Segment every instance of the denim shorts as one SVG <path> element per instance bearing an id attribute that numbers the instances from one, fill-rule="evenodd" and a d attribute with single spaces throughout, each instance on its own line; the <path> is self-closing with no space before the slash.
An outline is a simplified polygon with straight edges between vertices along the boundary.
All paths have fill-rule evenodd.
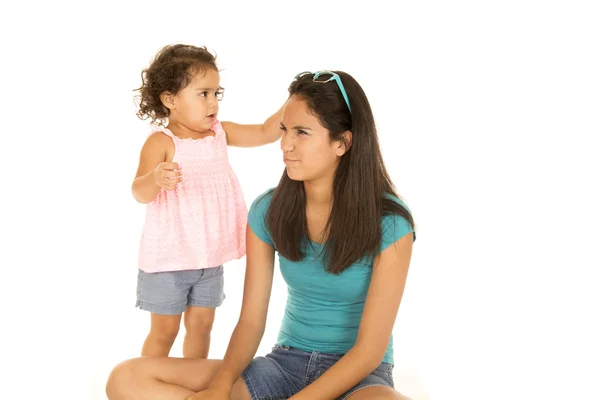
<path id="1" fill-rule="evenodd" d="M 181 315 L 188 306 L 198 306 L 210 308 L 215 308 L 221 305 L 225 297 L 223 289 L 224 285 L 224 275 L 222 266 L 203 269 L 149 273 L 139 270 L 138 274 L 136 307 L 152 313 L 164 315 Z"/>
<path id="2" fill-rule="evenodd" d="M 313 382 L 338 361 L 344 355 L 304 351 L 290 347 L 277 345 L 273 348 L 271 353 L 263 357 L 256 357 L 246 369 L 242 375 L 252 400 L 281 400 L 289 398 Z M 381 363 L 374 371 L 355 386 L 337 399 L 343 400 L 358 390 L 371 386 L 381 386 L 394 387 L 392 372 L 393 364 Z"/>

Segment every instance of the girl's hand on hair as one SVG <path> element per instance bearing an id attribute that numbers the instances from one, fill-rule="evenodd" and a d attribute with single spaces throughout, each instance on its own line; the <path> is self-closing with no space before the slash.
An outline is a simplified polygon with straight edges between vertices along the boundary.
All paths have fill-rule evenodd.
<path id="1" fill-rule="evenodd" d="M 162 162 L 155 167 L 153 171 L 154 180 L 157 185 L 166 190 L 172 190 L 176 188 L 177 184 L 181 182 L 181 168 L 178 163 L 168 162 Z"/>

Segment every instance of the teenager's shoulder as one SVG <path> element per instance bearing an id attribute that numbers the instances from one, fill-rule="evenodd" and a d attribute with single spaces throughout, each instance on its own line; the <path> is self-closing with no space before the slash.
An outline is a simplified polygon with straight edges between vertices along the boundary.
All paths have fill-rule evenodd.
<path id="1" fill-rule="evenodd" d="M 271 202 L 275 189 L 276 188 L 270 188 L 255 198 L 250 208 L 251 212 L 253 210 L 256 212 L 266 213 L 266 209 L 267 210 Z"/>
<path id="2" fill-rule="evenodd" d="M 262 240 L 268 244 L 272 244 L 269 230 L 266 221 L 266 215 L 273 196 L 274 188 L 272 188 L 259 195 L 253 202 L 248 213 L 248 222 L 253 232 Z"/>
<path id="3" fill-rule="evenodd" d="M 413 224 L 405 217 L 396 213 L 390 213 L 384 215 L 381 222 L 382 230 L 382 244 L 381 251 L 382 251 L 397 240 L 409 233 L 413 232 L 413 240 L 416 240 L 416 233 Z M 386 194 L 386 199 L 390 200 L 401 206 L 412 218 L 412 212 L 405 202 L 397 196 L 390 194 Z"/>

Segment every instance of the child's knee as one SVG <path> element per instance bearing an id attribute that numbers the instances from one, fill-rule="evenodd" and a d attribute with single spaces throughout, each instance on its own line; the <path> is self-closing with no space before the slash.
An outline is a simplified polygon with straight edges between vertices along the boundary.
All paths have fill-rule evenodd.
<path id="1" fill-rule="evenodd" d="M 174 342 L 179 332 L 179 324 L 163 324 L 159 325 L 152 325 L 150 335 L 156 340 L 160 342 L 170 343 Z"/>
<path id="2" fill-rule="evenodd" d="M 195 332 L 199 334 L 203 334 L 210 333 L 212 329 L 215 317 L 214 309 L 212 312 L 193 312 L 188 315 L 184 319 L 185 326 L 187 331 Z"/>

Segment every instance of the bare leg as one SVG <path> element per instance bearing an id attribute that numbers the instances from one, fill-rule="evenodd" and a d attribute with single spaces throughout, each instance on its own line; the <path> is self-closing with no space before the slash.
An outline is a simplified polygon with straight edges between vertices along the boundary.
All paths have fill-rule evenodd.
<path id="1" fill-rule="evenodd" d="M 187 358 L 207 358 L 209 353 L 210 339 L 211 332 L 215 316 L 215 308 L 209 308 L 194 306 L 189 306 L 184 314 L 184 323 L 186 331 L 183 348 L 183 356 Z"/>
<path id="2" fill-rule="evenodd" d="M 142 357 L 123 362 L 114 368 L 107 382 L 106 391 L 109 400 L 183 400 L 195 393 L 206 388 L 215 376 L 222 362 L 221 360 L 190 359 L 184 358 L 152 357 Z M 250 400 L 250 396 L 242 377 L 234 385 L 231 395 L 231 400 Z"/>
<path id="3" fill-rule="evenodd" d="M 168 356 L 179 330 L 181 319 L 181 315 L 162 315 L 151 313 L 151 329 L 144 343 L 141 356 Z"/>
<path id="4" fill-rule="evenodd" d="M 371 387 L 366 387 L 355 392 L 348 396 L 346 400 L 410 400 L 408 397 L 404 396 L 395 390 L 389 387 L 383 386 L 369 386 Z"/>

